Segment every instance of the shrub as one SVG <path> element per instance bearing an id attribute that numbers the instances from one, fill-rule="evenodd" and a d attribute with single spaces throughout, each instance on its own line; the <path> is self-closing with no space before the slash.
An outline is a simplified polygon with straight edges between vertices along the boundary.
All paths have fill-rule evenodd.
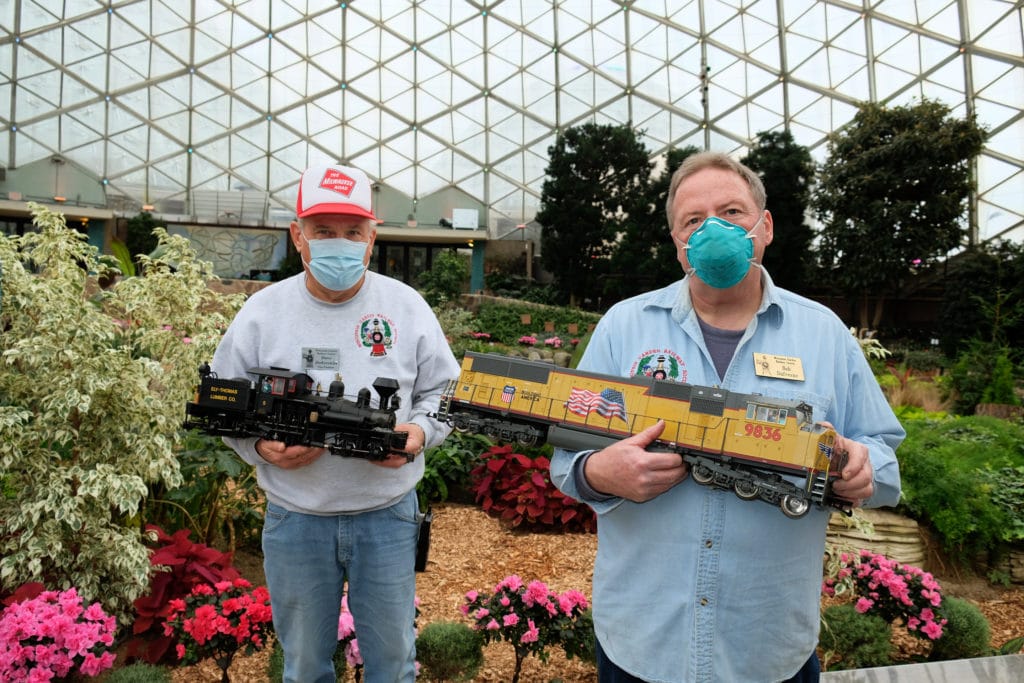
<path id="1" fill-rule="evenodd" d="M 172 488 L 159 484 L 152 485 L 141 514 L 144 523 L 165 529 L 189 529 L 198 541 L 233 551 L 240 545 L 258 546 L 263 520 L 263 497 L 256 481 L 255 469 L 246 463 L 218 437 L 210 436 L 195 430 L 185 431 L 183 444 L 178 453 L 182 477 L 182 485 Z"/>
<path id="2" fill-rule="evenodd" d="M 990 653 L 990 627 L 988 621 L 978 607 L 968 601 L 948 595 L 943 602 L 942 613 L 947 621 L 943 636 L 934 643 L 929 658 L 933 661 L 960 659 L 984 656 Z"/>
<path id="3" fill-rule="evenodd" d="M 945 387 L 933 377 L 916 375 L 910 366 L 896 366 L 888 365 L 884 374 L 875 376 L 890 404 L 895 407 L 916 406 L 928 413 L 943 414 L 950 409 L 952 402 Z"/>
<path id="4" fill-rule="evenodd" d="M 980 470 L 979 475 L 989 490 L 991 498 L 991 503 L 1007 513 L 1006 523 L 1001 529 L 1001 539 L 1009 544 L 1019 544 L 1024 542 L 1024 466 Z"/>
<path id="5" fill-rule="evenodd" d="M 258 546 L 260 531 L 263 525 L 263 497 L 256 480 L 256 470 L 225 445 L 219 436 L 211 436 L 196 430 L 187 430 L 178 453 L 182 482 L 180 486 L 170 487 L 162 483 L 152 485 L 141 510 L 142 523 L 163 528 L 188 528 L 199 542 L 224 548 L 231 551 L 242 545 Z"/>
<path id="6" fill-rule="evenodd" d="M 471 681 L 476 675 L 483 663 L 483 640 L 480 633 L 464 623 L 449 621 L 438 621 L 429 624 L 423 628 L 416 640 L 417 658 L 421 665 L 420 676 L 428 680 L 443 681 Z"/>
<path id="7" fill-rule="evenodd" d="M 823 583 L 823 593 L 830 596 L 850 592 L 858 598 L 853 608 L 860 613 L 877 615 L 890 624 L 899 620 L 910 633 L 918 637 L 936 640 L 942 636 L 945 622 L 941 615 L 942 596 L 940 587 L 931 574 L 911 565 L 903 565 L 884 556 L 862 549 L 858 554 L 842 553 L 835 577 L 826 578 Z"/>
<path id="8" fill-rule="evenodd" d="M 543 662 L 547 662 L 549 646 L 563 643 L 577 627 L 577 619 L 588 607 L 586 597 L 578 590 L 570 590 L 560 594 L 552 592 L 540 580 L 525 584 L 518 575 L 510 575 L 497 584 L 491 594 L 485 596 L 474 589 L 465 595 L 465 604 L 460 607 L 463 614 L 473 619 L 473 627 L 480 632 L 485 643 L 507 640 L 513 647 L 517 657 L 511 683 L 518 683 L 523 661 L 527 656 L 535 655 Z"/>
<path id="9" fill-rule="evenodd" d="M 950 371 L 950 380 L 955 399 L 955 409 L 959 414 L 973 415 L 978 402 L 1015 404 L 1019 403 L 1013 389 L 1012 364 L 1010 357 L 1010 350 L 1005 346 L 998 343 L 972 340 L 968 348 L 959 354 Z"/>
<path id="10" fill-rule="evenodd" d="M 588 324 L 595 323 L 600 319 L 600 315 L 574 308 L 484 301 L 479 306 L 477 317 L 478 330 L 490 333 L 494 338 L 510 345 L 524 335 L 531 335 L 541 339 L 557 335 L 564 339 L 576 338 L 585 333 Z M 554 331 L 543 332 L 543 324 L 546 320 L 554 323 Z M 568 325 L 576 323 L 579 328 L 576 334 L 569 334 Z M 528 325 L 524 325 L 521 318 L 525 314 L 529 314 L 533 321 Z"/>
<path id="11" fill-rule="evenodd" d="M 180 530 L 171 535 L 156 527 L 150 527 L 148 531 L 157 543 L 149 558 L 155 570 L 147 593 L 134 601 L 135 615 L 132 631 L 133 636 L 128 645 L 128 654 L 133 657 L 139 657 L 152 664 L 172 661 L 169 650 L 174 640 L 163 632 L 162 623 L 170 615 L 173 601 L 184 599 L 198 585 L 216 583 L 240 578 L 239 572 L 233 567 L 231 555 L 189 540 L 189 530 Z"/>
<path id="12" fill-rule="evenodd" d="M 425 451 L 425 467 L 424 474 L 417 486 L 421 510 L 425 510 L 430 502 L 444 502 L 448 500 L 465 503 L 472 502 L 471 483 L 471 473 L 478 463 L 480 455 L 493 445 L 486 436 L 467 433 L 452 432 L 442 443 Z"/>
<path id="13" fill-rule="evenodd" d="M 890 626 L 882 617 L 859 613 L 852 604 L 832 605 L 823 611 L 819 645 L 824 652 L 823 665 L 830 670 L 856 669 L 886 666 L 892 663 L 891 656 L 892 651 Z"/>
<path id="14" fill-rule="evenodd" d="M 906 351 L 903 358 L 903 362 L 907 368 L 921 372 L 929 372 L 944 369 L 948 364 L 944 355 L 939 351 L 932 349 L 915 349 Z"/>
<path id="15" fill-rule="evenodd" d="M 982 416 L 972 416 L 938 420 L 911 420 L 903 422 L 908 434 L 899 451 L 903 495 L 900 508 L 908 515 L 929 525 L 937 534 L 944 551 L 963 565 L 969 565 L 979 554 L 991 552 L 998 556 L 1007 546 L 1006 530 L 1018 530 L 1024 523 L 1024 510 L 1013 501 L 1019 502 L 1022 492 L 993 496 L 994 488 L 986 472 L 1024 466 L 1024 425 Z"/>
<path id="16" fill-rule="evenodd" d="M 486 290 L 496 296 L 547 305 L 559 305 L 559 294 L 552 288 L 527 278 L 523 275 L 508 273 L 495 269 L 485 274 L 484 281 Z"/>
<path id="17" fill-rule="evenodd" d="M 438 306 L 450 302 L 457 302 L 469 275 L 470 267 L 467 259 L 453 250 L 447 250 L 437 254 L 433 261 L 431 268 L 420 274 L 418 284 L 422 288 L 424 297 L 431 306 Z"/>
<path id="18" fill-rule="evenodd" d="M 592 609 L 588 608 L 579 614 L 573 629 L 562 634 L 562 647 L 567 659 L 579 658 L 583 661 L 590 662 L 596 666 L 597 661 L 596 650 L 596 637 L 594 629 Z"/>
<path id="19" fill-rule="evenodd" d="M 441 306 L 432 308 L 435 314 L 450 346 L 453 353 L 457 359 L 461 359 L 467 350 L 481 350 L 482 344 L 471 335 L 477 330 L 478 321 L 472 312 L 455 306 Z"/>
<path id="20" fill-rule="evenodd" d="M 565 495 L 552 484 L 549 472 L 551 447 L 546 445 L 535 449 L 522 449 L 533 455 L 515 452 L 511 445 L 492 446 L 482 457 L 484 461 L 475 467 L 472 473 L 475 498 L 485 512 L 507 521 L 514 527 L 525 525 L 529 527 L 556 527 L 565 531 L 596 531 L 596 516 L 590 507 Z"/>
<path id="21" fill-rule="evenodd" d="M 111 264 L 57 213 L 31 205 L 38 231 L 19 236 L 0 236 L 0 268 L 3 274 L 3 305 L 0 309 L 0 433 L 0 477 L 13 496 L 0 497 L 4 533 L 0 535 L 0 582 L 5 590 L 29 581 L 75 587 L 86 600 L 102 599 L 104 607 L 126 620 L 133 600 L 146 588 L 150 566 L 137 515 L 150 485 L 161 482 L 171 489 L 182 482 L 174 446 L 180 437 L 183 405 L 192 394 L 199 362 L 210 357 L 241 298 L 218 295 L 207 286 L 213 276 L 210 264 L 198 261 L 186 238 L 158 232 L 165 254 L 160 260 L 141 256 L 144 276 L 124 278 L 104 291 L 96 282 L 112 274 Z"/>
<path id="22" fill-rule="evenodd" d="M 240 651 L 250 655 L 266 646 L 269 635 L 273 633 L 272 616 L 269 593 L 265 585 L 253 588 L 249 581 L 240 578 L 230 581 L 197 585 L 185 598 L 171 601 L 171 612 L 164 625 L 164 633 L 177 639 L 176 652 L 178 657 L 185 665 L 212 658 L 222 672 L 222 681 L 228 682 L 228 670 L 235 654 Z"/>
<path id="23" fill-rule="evenodd" d="M 7 606 L 0 615 L 0 681 L 28 681 L 36 683 L 73 678 L 79 673 L 85 676 L 96 676 L 113 665 L 114 655 L 110 650 L 116 630 L 116 619 L 106 614 L 98 602 L 86 606 L 74 587 L 62 592 L 42 590 L 41 584 L 24 586 L 16 595 L 17 599 Z"/>

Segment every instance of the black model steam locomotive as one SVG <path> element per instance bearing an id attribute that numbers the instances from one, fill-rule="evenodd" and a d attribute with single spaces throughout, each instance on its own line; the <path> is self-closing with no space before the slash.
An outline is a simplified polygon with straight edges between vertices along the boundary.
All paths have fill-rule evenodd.
<path id="1" fill-rule="evenodd" d="M 186 404 L 185 428 L 194 428 L 213 436 L 252 437 L 281 441 L 288 445 L 301 445 L 327 448 L 333 455 L 359 457 L 371 460 L 382 460 L 392 453 L 399 453 L 405 448 L 408 434 L 394 431 L 399 403 L 398 382 L 391 378 L 376 378 L 373 387 L 379 398 L 377 408 L 372 407 L 372 396 L 368 387 L 360 389 L 354 401 L 344 397 L 344 385 L 340 378 L 332 381 L 325 396 L 309 375 L 281 368 L 252 368 L 247 371 L 256 378 L 255 382 L 245 378 L 225 379 L 216 376 L 206 362 L 199 367 L 200 380 L 193 401 Z"/>

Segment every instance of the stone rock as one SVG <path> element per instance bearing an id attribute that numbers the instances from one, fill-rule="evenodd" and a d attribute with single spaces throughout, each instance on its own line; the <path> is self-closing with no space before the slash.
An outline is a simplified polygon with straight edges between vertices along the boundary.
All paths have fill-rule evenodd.
<path id="1" fill-rule="evenodd" d="M 874 529 L 870 534 L 854 526 L 848 526 L 849 520 L 841 514 L 833 514 L 830 520 L 827 533 L 827 540 L 844 551 L 856 551 L 864 549 L 885 556 L 902 564 L 916 566 L 922 568 L 926 557 L 926 548 L 923 536 L 916 521 L 888 510 L 876 509 L 856 509 L 855 514 L 869 522 Z"/>

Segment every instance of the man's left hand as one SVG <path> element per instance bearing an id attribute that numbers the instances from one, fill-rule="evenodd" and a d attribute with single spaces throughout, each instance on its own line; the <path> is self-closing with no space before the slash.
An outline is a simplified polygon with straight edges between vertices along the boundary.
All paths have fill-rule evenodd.
<path id="1" fill-rule="evenodd" d="M 396 426 L 393 431 L 406 432 L 408 436 L 405 447 L 401 452 L 391 452 L 383 460 L 370 460 L 375 464 L 383 467 L 398 468 L 412 461 L 423 452 L 425 445 L 425 433 L 422 427 L 414 423 L 404 423 Z"/>
<path id="2" fill-rule="evenodd" d="M 841 478 L 835 481 L 832 488 L 834 494 L 839 497 L 850 501 L 854 507 L 858 507 L 873 494 L 873 470 L 869 457 L 869 452 L 866 445 L 846 438 L 837 434 L 835 445 L 835 452 L 840 453 L 845 451 L 847 455 L 847 462 L 841 473 Z"/>

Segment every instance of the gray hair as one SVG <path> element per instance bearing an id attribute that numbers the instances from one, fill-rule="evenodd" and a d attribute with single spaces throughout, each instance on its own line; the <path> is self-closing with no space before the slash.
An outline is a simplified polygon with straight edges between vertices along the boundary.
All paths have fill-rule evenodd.
<path id="1" fill-rule="evenodd" d="M 758 174 L 742 163 L 721 152 L 703 151 L 692 155 L 686 158 L 674 173 L 671 179 L 666 202 L 666 213 L 670 230 L 674 227 L 672 223 L 672 211 L 674 199 L 679 186 L 682 181 L 696 173 L 707 168 L 715 168 L 735 172 L 748 183 L 753 198 L 759 209 L 763 211 L 766 207 L 766 193 L 762 180 Z"/>

